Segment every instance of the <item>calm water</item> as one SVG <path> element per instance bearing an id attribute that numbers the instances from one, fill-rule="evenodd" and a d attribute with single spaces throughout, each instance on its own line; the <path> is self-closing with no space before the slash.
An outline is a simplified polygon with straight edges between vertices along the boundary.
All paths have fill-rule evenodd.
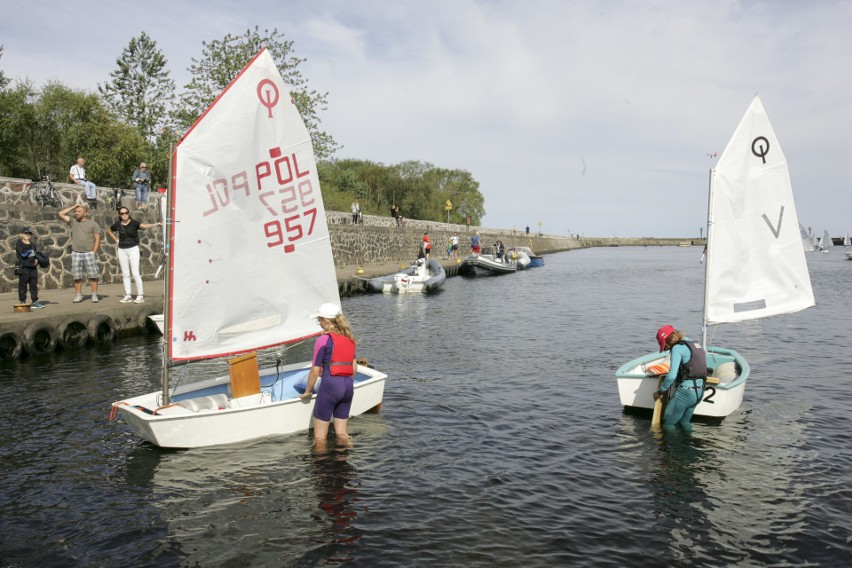
<path id="1" fill-rule="evenodd" d="M 609 248 L 548 255 L 544 268 L 496 278 L 448 280 L 442 293 L 427 297 L 362 296 L 343 301 L 359 337 L 359 354 L 389 374 L 383 412 L 353 419 L 354 448 L 316 453 L 307 434 L 260 441 L 245 446 L 167 452 L 138 441 L 122 422 L 107 422 L 110 401 L 158 388 L 160 353 L 156 337 L 132 338 L 103 349 L 84 349 L 0 366 L 0 566 L 677 566 L 838 566 L 852 559 L 850 404 L 849 315 L 852 311 L 851 262 L 839 251 L 808 255 L 818 306 L 796 315 L 725 327 L 716 333 L 715 343 L 737 348 L 753 366 L 742 408 L 724 421 L 697 423 L 693 435 L 654 435 L 648 416 L 623 413 L 612 374 L 620 363 L 653 349 L 656 327 L 669 322 L 699 337 L 703 271 L 699 248 Z M 306 359 L 310 345 L 288 351 L 288 356 Z M 201 372 L 226 372 L 206 363 Z"/>

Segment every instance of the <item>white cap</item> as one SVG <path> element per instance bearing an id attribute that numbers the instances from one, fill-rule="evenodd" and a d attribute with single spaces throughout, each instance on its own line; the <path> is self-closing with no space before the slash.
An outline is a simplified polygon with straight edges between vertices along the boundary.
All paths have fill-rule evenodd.
<path id="1" fill-rule="evenodd" d="M 321 317 L 327 319 L 333 319 L 341 313 L 340 307 L 335 304 L 331 303 L 324 303 L 318 309 L 317 313 L 311 315 L 310 317 L 313 318 Z"/>

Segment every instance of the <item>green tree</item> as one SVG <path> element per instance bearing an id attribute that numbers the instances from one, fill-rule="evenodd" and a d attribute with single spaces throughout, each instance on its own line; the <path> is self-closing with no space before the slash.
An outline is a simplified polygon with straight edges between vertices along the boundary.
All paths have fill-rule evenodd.
<path id="1" fill-rule="evenodd" d="M 346 159 L 320 162 L 318 166 L 324 201 L 327 209 L 347 211 L 353 199 L 358 199 L 364 213 L 388 215 L 390 205 L 399 205 L 405 217 L 445 222 L 447 215 L 444 205 L 448 199 L 454 206 L 450 216 L 450 222 L 464 223 L 466 215 L 470 215 L 473 223 L 478 224 L 484 215 L 484 199 L 479 190 L 479 184 L 468 171 L 438 168 L 428 162 L 408 161 L 392 166 L 387 166 L 369 161 Z"/>
<path id="2" fill-rule="evenodd" d="M 166 59 L 154 40 L 143 31 L 138 37 L 133 37 L 116 62 L 117 68 L 110 74 L 111 80 L 103 85 L 98 85 L 98 90 L 108 108 L 127 124 L 133 125 L 144 139 L 152 142 L 163 127 L 168 127 L 169 112 L 175 95 L 175 83 L 170 77 Z"/>
<path id="3" fill-rule="evenodd" d="M 0 69 L 0 90 L 4 89 L 10 81 L 5 75 L 2 69 Z M 2 59 L 4 49 L 4 45 L 0 45 L 0 59 Z"/>
<path id="4" fill-rule="evenodd" d="M 276 29 L 260 31 L 257 26 L 238 36 L 229 33 L 221 40 L 203 42 L 202 58 L 193 60 L 188 69 L 192 75 L 192 79 L 185 87 L 185 92 L 181 95 L 179 108 L 175 112 L 175 120 L 183 129 L 190 126 L 255 55 L 264 47 L 268 49 L 285 82 L 293 89 L 290 94 L 301 114 L 311 135 L 316 155 L 320 159 L 329 158 L 339 147 L 330 134 L 319 130 L 320 120 L 317 112 L 327 109 L 327 93 L 322 93 L 308 88 L 308 81 L 302 75 L 298 66 L 306 60 L 293 56 L 293 43 Z"/>
<path id="5" fill-rule="evenodd" d="M 23 135 L 30 127 L 34 120 L 33 100 L 37 96 L 30 83 L 19 83 L 15 88 L 0 89 L 0 175 L 13 177 L 30 178 L 37 174 L 30 169 L 25 145 L 23 143 Z"/>
<path id="6" fill-rule="evenodd" d="M 17 110 L 19 114 L 17 121 L 22 127 L 18 133 L 21 162 L 17 171 L 22 178 L 48 175 L 57 181 L 68 182 L 68 170 L 78 156 L 86 157 L 87 173 L 97 185 L 127 187 L 132 170 L 146 151 L 146 143 L 134 128 L 113 118 L 96 95 L 73 90 L 55 82 L 47 84 L 39 93 L 26 84 L 19 86 L 19 99 L 24 102 Z"/>

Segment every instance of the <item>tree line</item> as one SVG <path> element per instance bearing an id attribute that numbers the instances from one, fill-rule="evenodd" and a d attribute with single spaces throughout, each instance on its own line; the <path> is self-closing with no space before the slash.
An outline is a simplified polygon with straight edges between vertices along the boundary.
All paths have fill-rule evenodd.
<path id="1" fill-rule="evenodd" d="M 327 108 L 328 93 L 313 89 L 299 67 L 306 60 L 295 55 L 293 43 L 276 29 L 260 31 L 257 26 L 240 35 L 227 34 L 224 38 L 202 43 L 201 57 L 191 59 L 189 83 L 178 93 L 166 59 L 154 40 L 144 32 L 131 39 L 116 61 L 116 67 L 94 92 L 72 89 L 55 80 L 37 88 L 30 80 L 11 81 L 0 68 L 0 175 L 30 179 L 46 177 L 67 183 L 69 169 L 79 155 L 85 157 L 88 175 L 99 185 L 129 188 L 131 172 L 144 160 L 148 165 L 156 187 L 166 185 L 168 172 L 168 149 L 263 46 L 269 50 L 312 136 L 326 209 L 347 211 L 353 200 L 358 200 L 363 213 L 389 214 L 391 205 L 398 205 L 405 217 L 439 221 L 447 221 L 446 201 L 452 202 L 449 221 L 462 223 L 469 215 L 473 224 L 478 224 L 486 211 L 478 183 L 468 171 L 444 169 L 425 162 L 409 161 L 390 166 L 365 160 L 335 159 L 334 155 L 341 147 L 329 132 L 322 131 L 319 113 Z M 0 45 L 0 64 L 4 52 Z"/>

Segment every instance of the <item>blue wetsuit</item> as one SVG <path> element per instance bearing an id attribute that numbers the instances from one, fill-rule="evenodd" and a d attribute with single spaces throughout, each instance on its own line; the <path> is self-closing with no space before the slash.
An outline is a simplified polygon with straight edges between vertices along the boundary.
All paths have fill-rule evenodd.
<path id="1" fill-rule="evenodd" d="M 664 426 L 674 428 L 678 423 L 686 429 L 692 429 L 690 422 L 694 412 L 703 394 L 704 378 L 690 379 L 685 378 L 677 387 L 667 403 L 664 418 Z M 671 350 L 671 369 L 664 379 L 660 387 L 660 392 L 666 392 L 675 383 L 682 366 L 687 364 L 693 356 L 689 348 L 681 342 L 673 346 Z M 685 337 L 681 341 L 686 342 L 692 341 Z"/>
<path id="2" fill-rule="evenodd" d="M 325 422 L 330 422 L 332 418 L 349 419 L 354 390 L 353 376 L 336 376 L 330 374 L 330 365 L 332 357 L 333 344 L 329 335 L 325 334 L 317 339 L 314 350 L 313 365 L 322 368 L 322 379 L 320 383 L 314 409 L 314 417 Z"/>

